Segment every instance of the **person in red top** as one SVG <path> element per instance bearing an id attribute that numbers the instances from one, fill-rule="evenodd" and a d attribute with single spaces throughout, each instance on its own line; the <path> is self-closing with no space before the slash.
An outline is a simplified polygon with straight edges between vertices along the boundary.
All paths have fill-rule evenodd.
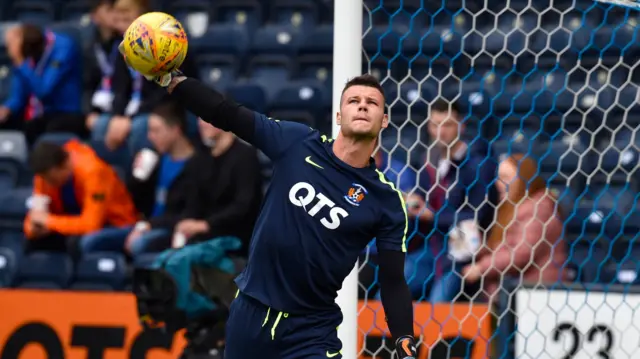
<path id="1" fill-rule="evenodd" d="M 539 172 L 535 161 L 529 157 L 518 154 L 507 158 L 500 164 L 497 185 L 501 198 L 496 221 L 491 230 L 486 246 L 477 256 L 473 264 L 469 264 L 463 271 L 464 279 L 468 282 L 476 282 L 483 278 L 484 291 L 491 300 L 498 292 L 503 281 L 510 278 L 519 278 L 523 281 L 535 285 L 556 283 L 566 279 L 565 273 L 562 269 L 567 258 L 566 243 L 562 240 L 563 222 L 560 215 L 556 198 L 550 194 L 543 179 L 537 175 Z"/>
<path id="2" fill-rule="evenodd" d="M 137 222 L 137 211 L 124 183 L 113 169 L 96 155 L 92 148 L 76 140 L 71 140 L 63 145 L 42 141 L 35 146 L 30 159 L 30 165 L 35 174 L 33 195 L 30 201 L 30 210 L 24 221 L 24 232 L 27 238 L 27 251 L 38 250 L 67 250 L 66 238 L 70 236 L 79 236 L 99 230 L 106 225 L 115 226 L 130 226 Z"/>

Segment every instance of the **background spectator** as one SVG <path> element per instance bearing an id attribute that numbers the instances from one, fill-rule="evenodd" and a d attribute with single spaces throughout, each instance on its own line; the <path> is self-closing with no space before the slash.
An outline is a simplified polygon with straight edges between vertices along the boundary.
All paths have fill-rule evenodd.
<path id="1" fill-rule="evenodd" d="M 67 237 L 82 235 L 96 231 L 106 225 L 119 226 L 132 225 L 137 220 L 136 210 L 124 184 L 112 168 L 101 160 L 90 147 L 72 139 L 62 146 L 44 141 L 35 146 L 31 159 L 31 166 L 35 174 L 32 207 L 24 221 L 24 231 L 27 237 L 27 252 L 38 249 L 57 250 L 67 250 Z M 36 199 L 41 202 L 45 198 L 48 205 L 35 204 Z"/>
<path id="2" fill-rule="evenodd" d="M 183 234 L 192 242 L 206 240 L 220 236 L 236 236 L 243 241 L 242 249 L 234 253 L 246 257 L 253 228 L 258 215 L 262 199 L 262 181 L 256 149 L 236 138 L 234 134 L 220 130 L 199 119 L 199 131 L 203 142 L 208 148 L 210 159 L 208 166 L 204 164 L 197 175 L 198 191 L 193 192 L 186 207 L 185 218 L 176 226 L 176 231 Z"/>
<path id="3" fill-rule="evenodd" d="M 493 221 L 495 204 L 498 202 L 496 189 L 493 185 L 497 174 L 494 161 L 481 154 L 471 151 L 468 145 L 461 139 L 465 129 L 464 119 L 458 104 L 444 100 L 436 100 L 431 106 L 427 126 L 433 145 L 432 150 L 436 163 L 426 162 L 424 170 L 418 173 L 418 189 L 407 197 L 408 214 L 420 223 L 420 232 L 425 233 L 429 241 L 425 244 L 420 236 L 415 236 L 409 244 L 410 251 L 418 251 L 420 260 L 416 261 L 414 273 L 408 284 L 414 281 L 421 292 L 431 277 L 435 281 L 430 294 L 430 302 L 452 301 L 458 294 L 462 286 L 459 270 L 464 263 L 454 263 L 447 257 L 447 234 L 457 223 L 467 220 L 475 220 L 480 230 L 488 228 Z M 435 272 L 429 271 L 431 264 L 429 257 L 435 258 Z"/>
<path id="4" fill-rule="evenodd" d="M 13 64 L 13 69 L 10 96 L 0 109 L 0 122 L 6 122 L 12 117 L 10 127 L 23 127 L 29 144 L 33 144 L 40 135 L 46 132 L 60 131 L 71 132 L 83 137 L 87 134 L 81 109 L 82 93 L 82 71 L 81 52 L 72 39 L 64 35 L 43 29 L 35 25 L 24 24 L 13 27 L 7 31 L 5 40 L 8 54 Z M 19 120 L 23 117 L 24 121 Z"/>
<path id="5" fill-rule="evenodd" d="M 118 46 L 121 40 L 114 28 L 113 7 L 114 0 L 95 0 L 91 12 L 91 18 L 92 22 L 95 27 L 92 46 L 88 47 L 85 57 L 87 83 L 86 88 L 90 94 L 87 98 L 88 102 L 85 106 L 88 112 L 86 123 L 89 130 L 92 129 L 100 114 L 111 112 L 113 103 L 114 93 L 112 87 L 112 78 L 114 74 L 116 61 L 119 56 Z"/>
<path id="6" fill-rule="evenodd" d="M 465 281 L 472 283 L 482 279 L 483 291 L 490 299 L 498 292 L 503 281 L 510 279 L 517 279 L 532 284 L 552 284 L 567 279 L 562 268 L 567 260 L 567 249 L 561 237 L 563 230 L 563 224 L 556 199 L 549 192 L 543 179 L 538 175 L 539 171 L 534 160 L 521 154 L 516 154 L 502 161 L 499 167 L 499 179 L 496 183 L 501 199 L 497 213 L 496 222 L 492 227 L 486 245 L 473 263 L 464 268 L 463 273 Z"/>
<path id="7" fill-rule="evenodd" d="M 156 108 L 149 119 L 149 139 L 160 156 L 154 166 L 145 169 L 144 174 L 139 174 L 135 171 L 130 175 L 129 188 L 137 208 L 141 212 L 145 220 L 134 227 L 122 228 L 108 228 L 85 237 L 81 240 L 83 252 L 102 251 L 120 251 L 125 250 L 134 257 L 143 253 L 163 250 L 170 246 L 172 230 L 180 219 L 190 193 L 195 190 L 194 179 L 209 163 L 207 154 L 197 153 L 185 134 L 185 112 L 174 103 L 170 102 Z M 149 149 L 145 149 L 136 156 L 133 168 L 140 168 L 148 166 L 144 158 Z"/>
<path id="8" fill-rule="evenodd" d="M 93 128 L 92 136 L 95 141 L 103 141 L 108 150 L 113 151 L 119 148 L 128 138 L 128 153 L 132 154 L 149 145 L 147 137 L 147 126 L 148 114 L 159 104 L 169 99 L 166 91 L 152 82 L 146 80 L 139 74 L 128 67 L 122 56 L 117 56 L 112 81 L 114 96 L 112 110 L 110 115 L 101 116 L 97 119 Z M 116 0 L 114 7 L 114 28 L 121 36 L 136 18 L 150 9 L 148 0 Z M 197 77 L 198 73 L 190 56 L 186 56 L 181 70 L 190 77 Z"/>

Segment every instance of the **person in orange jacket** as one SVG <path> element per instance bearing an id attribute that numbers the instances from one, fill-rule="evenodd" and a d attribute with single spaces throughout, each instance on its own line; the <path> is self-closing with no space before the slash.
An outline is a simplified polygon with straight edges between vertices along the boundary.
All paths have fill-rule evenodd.
<path id="1" fill-rule="evenodd" d="M 91 147 L 76 140 L 71 140 L 63 145 L 43 141 L 37 144 L 31 153 L 30 164 L 35 174 L 33 195 L 30 200 L 30 210 L 24 221 L 24 232 L 27 238 L 27 251 L 38 250 L 67 250 L 67 237 L 72 236 L 79 236 L 97 231 L 106 226 L 130 226 L 136 223 L 138 215 L 132 199 L 124 184 L 112 167 L 100 159 Z"/>

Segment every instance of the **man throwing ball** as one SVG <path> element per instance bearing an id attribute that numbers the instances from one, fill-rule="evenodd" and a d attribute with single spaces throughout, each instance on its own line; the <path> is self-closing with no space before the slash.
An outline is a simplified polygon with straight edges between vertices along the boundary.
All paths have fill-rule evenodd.
<path id="1" fill-rule="evenodd" d="M 379 253 L 379 279 L 382 300 L 390 332 L 394 338 L 398 358 L 416 358 L 413 330 L 412 299 L 404 277 L 407 225 L 405 205 L 401 193 L 376 168 L 371 157 L 380 131 L 388 126 L 388 117 L 384 112 L 385 100 L 382 88 L 374 76 L 364 75 L 351 79 L 345 86 L 336 120 L 342 128 L 336 139 L 331 139 L 300 123 L 274 120 L 241 106 L 200 82 L 177 72 L 153 79 L 189 110 L 214 126 L 233 133 L 261 150 L 272 160 L 275 170 L 252 236 L 247 267 L 235 280 L 240 290 L 231 306 L 227 325 L 225 359 L 273 358 L 292 359 L 340 358 L 341 343 L 336 333 L 343 315 L 335 301 L 339 289 L 366 245 L 375 237 Z"/>

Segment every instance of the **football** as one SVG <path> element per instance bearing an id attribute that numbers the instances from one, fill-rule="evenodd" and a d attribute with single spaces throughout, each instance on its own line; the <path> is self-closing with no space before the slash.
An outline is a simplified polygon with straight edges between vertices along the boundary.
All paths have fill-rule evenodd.
<path id="1" fill-rule="evenodd" d="M 181 23 L 171 15 L 160 12 L 150 12 L 140 16 L 129 26 L 124 35 L 119 51 L 125 56 L 125 60 L 130 67 L 141 74 L 148 77 L 160 76 L 179 68 L 186 57 L 188 46 L 188 41 L 186 33 Z"/>

